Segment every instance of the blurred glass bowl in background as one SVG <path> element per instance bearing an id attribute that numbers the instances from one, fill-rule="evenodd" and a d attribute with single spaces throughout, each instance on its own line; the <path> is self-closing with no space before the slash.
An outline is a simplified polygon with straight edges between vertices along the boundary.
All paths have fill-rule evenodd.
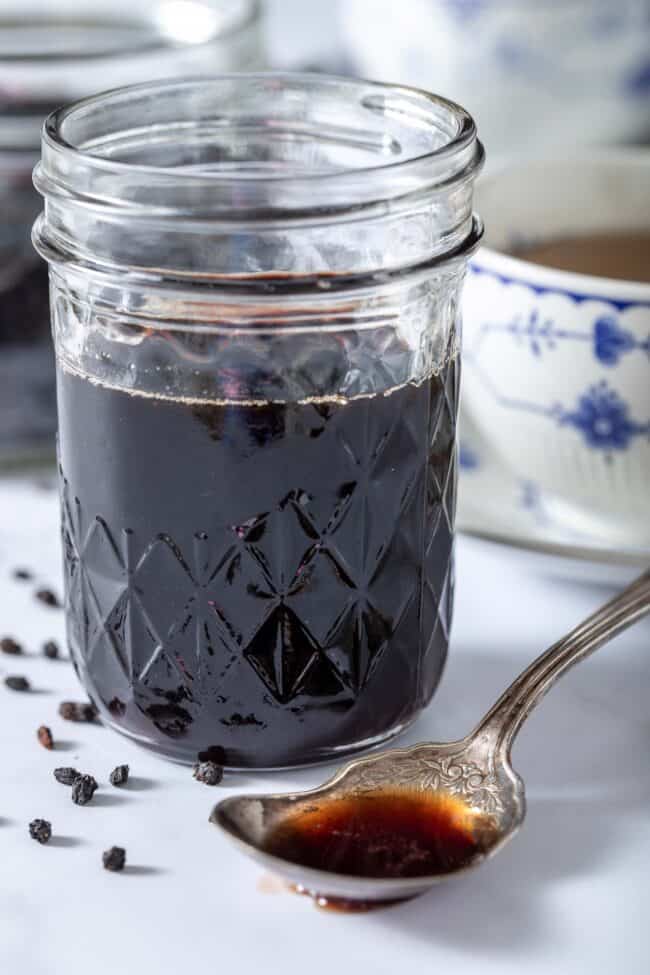
<path id="1" fill-rule="evenodd" d="M 169 0 L 155 3 L 142 0 L 45 0 L 0 0 L 0 307 L 0 465 L 5 466 L 53 456 L 56 421 L 53 353 L 50 338 L 47 270 L 30 245 L 31 226 L 41 204 L 31 182 L 31 172 L 40 155 L 40 131 L 45 116 L 63 103 L 118 86 L 157 79 L 258 68 L 263 64 L 260 4 L 255 0 Z"/>

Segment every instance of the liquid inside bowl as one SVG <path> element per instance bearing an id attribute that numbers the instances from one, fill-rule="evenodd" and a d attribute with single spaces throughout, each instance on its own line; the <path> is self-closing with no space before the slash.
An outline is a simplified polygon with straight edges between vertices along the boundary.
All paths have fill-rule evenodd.
<path id="1" fill-rule="evenodd" d="M 522 247 L 511 254 L 532 263 L 569 272 L 626 281 L 650 283 L 650 233 L 636 232 L 629 233 L 612 231 L 608 233 L 598 233 L 554 238 Z"/>

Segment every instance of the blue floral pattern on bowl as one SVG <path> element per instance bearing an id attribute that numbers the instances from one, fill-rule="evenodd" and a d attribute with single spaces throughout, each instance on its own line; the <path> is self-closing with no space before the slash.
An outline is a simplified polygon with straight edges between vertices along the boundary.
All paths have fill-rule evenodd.
<path id="1" fill-rule="evenodd" d="M 570 424 L 580 431 L 589 447 L 609 451 L 626 449 L 635 436 L 650 436 L 650 422 L 643 424 L 637 423 L 630 419 L 628 406 L 616 392 L 608 388 L 606 381 L 602 381 L 592 387 L 579 398 L 577 410 L 562 414 L 559 423 Z"/>
<path id="2" fill-rule="evenodd" d="M 609 513 L 630 525 L 630 534 L 650 535 L 650 520 L 647 515 L 650 478 L 650 285 L 592 279 L 536 267 L 493 252 L 480 251 L 470 266 L 464 297 L 464 408 L 485 440 L 526 486 L 524 497 L 533 506 L 534 485 L 553 496 L 607 518 Z M 477 469 L 466 462 L 464 473 Z"/>
<path id="3" fill-rule="evenodd" d="M 630 404 L 603 379 L 577 394 L 577 405 L 573 408 L 557 402 L 541 403 L 538 396 L 529 400 L 511 395 L 495 384 L 484 363 L 484 346 L 492 338 L 509 339 L 519 347 L 526 346 L 533 357 L 540 359 L 559 349 L 563 343 L 581 343 L 592 348 L 594 359 L 608 370 L 614 370 L 627 355 L 642 355 L 650 364 L 650 324 L 644 334 L 638 335 L 620 324 L 619 314 L 630 309 L 643 308 L 650 312 L 650 304 L 622 301 L 608 314 L 600 314 L 580 327 L 546 314 L 535 304 L 525 312 L 507 316 L 501 321 L 472 321 L 472 337 L 465 348 L 465 357 L 498 402 L 511 410 L 528 411 L 574 428 L 582 434 L 587 446 L 605 451 L 624 450 L 636 436 L 650 436 L 650 416 L 636 421 L 630 417 Z M 502 285 L 529 289 L 536 299 L 543 294 L 554 294 L 552 289 L 534 287 L 502 274 L 494 274 L 479 266 L 471 265 L 470 276 L 490 275 Z M 560 297 L 583 303 L 608 304 L 601 299 L 590 295 L 565 292 Z"/>
<path id="4" fill-rule="evenodd" d="M 618 364 L 622 355 L 637 348 L 645 348 L 650 355 L 650 334 L 645 342 L 637 342 L 631 332 L 621 328 L 614 316 L 603 316 L 594 322 L 594 351 L 597 358 L 604 364 L 608 366 L 614 366 Z"/>
<path id="5" fill-rule="evenodd" d="M 477 430 L 469 416 L 461 408 L 461 452 L 476 459 L 476 466 L 461 468 L 458 501 L 457 527 L 460 531 L 536 548 L 551 548 L 557 553 L 564 551 L 572 555 L 576 550 L 593 553 L 592 557 L 597 560 L 604 551 L 611 561 L 611 540 L 582 525 L 577 525 L 565 510 L 559 511 L 541 486 L 535 481 L 520 478 L 503 464 Z M 621 562 L 634 552 L 640 566 L 650 562 L 650 543 L 640 547 L 638 538 L 631 547 L 631 552 L 621 551 Z"/>
<path id="6" fill-rule="evenodd" d="M 453 16 L 461 23 L 466 23 L 471 22 L 479 17 L 485 9 L 488 0 L 444 0 L 445 5 Z"/>
<path id="7" fill-rule="evenodd" d="M 459 450 L 459 462 L 460 468 L 466 471 L 472 471 L 478 469 L 480 465 L 480 460 L 477 452 L 465 442 L 461 439 Z"/>

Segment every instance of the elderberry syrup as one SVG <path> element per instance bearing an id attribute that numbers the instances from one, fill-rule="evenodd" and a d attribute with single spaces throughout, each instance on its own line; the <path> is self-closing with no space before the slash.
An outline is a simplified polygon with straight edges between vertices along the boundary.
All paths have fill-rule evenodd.
<path id="1" fill-rule="evenodd" d="M 378 394 L 343 400 L 318 399 L 297 403 L 181 401 L 116 390 L 64 369 L 60 373 L 59 407 L 68 602 L 73 653 L 81 660 L 93 699 L 107 707 L 117 693 L 126 710 L 112 721 L 175 753 L 193 756 L 208 742 L 219 741 L 230 765 L 278 765 L 315 760 L 329 749 L 380 739 L 388 730 L 406 726 L 432 694 L 445 659 L 451 610 L 450 564 L 455 483 L 456 361 L 451 361 L 441 374 Z"/>

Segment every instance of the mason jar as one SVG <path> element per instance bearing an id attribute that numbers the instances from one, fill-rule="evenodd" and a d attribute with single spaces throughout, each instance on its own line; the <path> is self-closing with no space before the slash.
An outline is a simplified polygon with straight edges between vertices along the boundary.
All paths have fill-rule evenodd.
<path id="1" fill-rule="evenodd" d="M 91 6 L 81 0 L 57 0 L 55 11 L 48 0 L 7 0 L 0 9 L 0 319 L 0 466 L 53 457 L 56 420 L 54 358 L 50 336 L 47 273 L 31 245 L 30 232 L 41 202 L 33 189 L 31 175 L 40 154 L 40 133 L 44 118 L 60 104 L 109 87 L 161 77 L 258 67 L 261 60 L 259 4 L 253 0 L 185 0 L 181 3 L 137 0 L 94 0 Z"/>
<path id="2" fill-rule="evenodd" d="M 34 243 L 49 265 L 58 380 L 59 442 L 68 641 L 78 674 L 107 724 L 160 753 L 187 762 L 208 751 L 233 767 L 281 767 L 317 762 L 383 742 L 409 725 L 432 697 L 446 658 L 452 609 L 459 345 L 459 295 L 467 258 L 479 242 L 482 227 L 472 211 L 473 185 L 484 155 L 472 120 L 461 107 L 423 91 L 319 75 L 251 74 L 126 88 L 84 101 L 49 116 L 35 181 L 46 205 L 34 228 Z"/>

